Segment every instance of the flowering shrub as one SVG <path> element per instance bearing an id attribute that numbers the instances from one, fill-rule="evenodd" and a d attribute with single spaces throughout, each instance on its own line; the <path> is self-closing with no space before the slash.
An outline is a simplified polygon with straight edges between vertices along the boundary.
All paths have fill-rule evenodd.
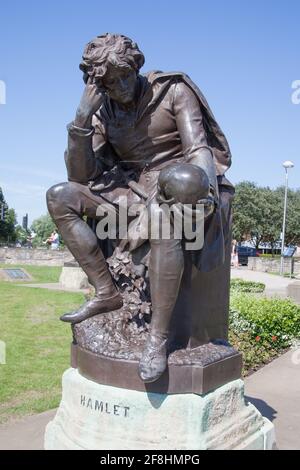
<path id="1" fill-rule="evenodd" d="M 230 309 L 229 320 L 229 324 L 231 329 L 238 333 L 241 332 L 249 332 L 253 333 L 254 329 L 249 321 L 242 317 L 239 311 L 232 308 Z"/>
<path id="2" fill-rule="evenodd" d="M 280 299 L 274 298 L 258 297 L 252 294 L 258 292 L 258 283 L 249 283 L 239 280 L 233 280 L 231 287 L 231 297 L 229 319 L 229 340 L 232 345 L 243 354 L 244 370 L 244 376 L 251 370 L 257 369 L 277 356 L 289 347 L 300 341 L 300 307 L 288 299 Z"/>
<path id="3" fill-rule="evenodd" d="M 277 357 L 280 351 L 276 349 L 269 344 L 262 341 L 260 337 L 253 338 L 250 332 L 245 332 L 237 333 L 231 329 L 229 329 L 229 341 L 231 345 L 235 347 L 238 351 L 242 353 L 243 359 L 243 376 L 247 375 L 249 372 L 254 371 L 258 369 L 263 365 L 269 362 L 273 359 Z"/>
<path id="4" fill-rule="evenodd" d="M 264 283 L 256 282 L 245 281 L 245 280 L 238 278 L 234 278 L 236 279 L 231 279 L 230 287 L 232 292 L 236 292 L 236 291 L 240 292 L 249 293 L 260 293 L 264 291 L 265 289 L 265 285 Z"/>
<path id="5" fill-rule="evenodd" d="M 290 346 L 294 339 L 300 338 L 300 307 L 288 299 L 266 298 L 260 298 L 247 294 L 235 294 L 233 293 L 231 297 L 231 303 L 230 324 L 231 328 L 237 332 L 249 331 L 256 341 L 260 340 L 269 344 L 276 349 L 285 348 Z"/>

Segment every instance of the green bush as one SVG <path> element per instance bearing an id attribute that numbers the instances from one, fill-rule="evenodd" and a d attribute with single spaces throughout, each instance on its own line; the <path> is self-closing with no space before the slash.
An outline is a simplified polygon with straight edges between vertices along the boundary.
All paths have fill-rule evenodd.
<path id="1" fill-rule="evenodd" d="M 241 332 L 237 332 L 230 328 L 229 331 L 229 340 L 230 344 L 242 354 L 243 358 L 243 376 L 247 375 L 249 372 L 254 371 L 258 369 L 263 365 L 269 362 L 273 359 L 278 356 L 279 351 L 271 345 L 261 341 L 257 341 L 250 332 L 246 331 Z"/>
<path id="2" fill-rule="evenodd" d="M 245 281 L 245 280 L 238 278 L 234 278 L 236 279 L 231 279 L 230 287 L 233 292 L 239 291 L 237 292 L 252 293 L 260 293 L 264 291 L 265 289 L 265 285 L 264 283 L 256 282 Z"/>
<path id="3" fill-rule="evenodd" d="M 253 292 L 259 292 L 257 283 L 249 283 L 238 279 L 232 281 L 231 288 L 231 297 L 229 319 L 229 340 L 232 345 L 243 354 L 243 371 L 244 375 L 260 367 L 276 357 L 300 339 L 300 307 L 288 299 L 283 299 L 260 297 L 253 295 Z"/>
<path id="4" fill-rule="evenodd" d="M 232 292 L 231 299 L 230 326 L 234 332 L 241 333 L 246 331 L 250 333 L 252 338 L 259 342 L 276 349 L 280 349 L 288 347 L 292 344 L 295 339 L 300 338 L 300 307 L 288 299 L 264 298 L 258 298 L 249 294 Z"/>

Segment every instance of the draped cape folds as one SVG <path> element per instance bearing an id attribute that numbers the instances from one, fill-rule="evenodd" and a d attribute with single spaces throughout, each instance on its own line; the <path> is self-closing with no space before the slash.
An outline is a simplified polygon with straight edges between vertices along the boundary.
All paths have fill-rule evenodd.
<path id="1" fill-rule="evenodd" d="M 158 72 L 151 72 L 144 76 L 153 85 L 157 82 L 161 82 L 161 87 L 158 88 L 152 103 L 158 101 L 160 96 L 165 93 L 165 88 L 170 86 L 175 81 L 183 81 L 195 94 L 198 100 L 202 114 L 204 127 L 206 132 L 207 142 L 213 153 L 217 176 L 223 176 L 226 171 L 231 165 L 231 152 L 226 138 L 215 118 L 204 96 L 200 90 L 186 74 L 179 72 L 170 72 L 166 73 Z"/>
<path id="2" fill-rule="evenodd" d="M 187 75 L 179 72 L 171 73 L 154 73 L 149 73 L 148 80 L 153 83 L 156 80 L 165 82 L 165 80 L 172 82 L 174 78 L 183 81 L 195 94 L 198 100 L 202 115 L 208 146 L 212 149 L 219 189 L 219 204 L 216 210 L 205 223 L 204 232 L 204 244 L 202 249 L 197 251 L 191 251 L 192 260 L 194 265 L 202 272 L 207 272 L 211 271 L 224 263 L 226 254 L 226 248 L 228 251 L 231 239 L 231 204 L 234 193 L 234 186 L 225 178 L 224 174 L 231 165 L 231 152 L 226 138 L 215 118 L 204 96 L 200 90 Z"/>

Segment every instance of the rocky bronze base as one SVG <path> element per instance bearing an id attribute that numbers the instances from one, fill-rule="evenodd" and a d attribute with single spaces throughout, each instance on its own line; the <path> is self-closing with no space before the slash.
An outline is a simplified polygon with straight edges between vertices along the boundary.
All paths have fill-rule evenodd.
<path id="1" fill-rule="evenodd" d="M 241 377 L 242 357 L 234 349 L 229 346 L 210 343 L 191 350 L 176 351 L 169 356 L 168 367 L 166 371 L 160 379 L 153 383 L 146 384 L 138 377 L 138 360 L 117 359 L 95 354 L 80 347 L 72 344 L 71 349 L 71 367 L 77 368 L 79 373 L 86 378 L 103 385 L 108 385 L 131 390 L 170 394 L 181 393 L 191 393 L 204 394 L 231 381 Z"/>
<path id="2" fill-rule="evenodd" d="M 149 325 L 147 321 L 147 314 L 141 315 L 131 313 L 131 305 L 126 301 L 124 307 L 117 311 L 92 317 L 80 323 L 72 325 L 73 337 L 71 365 L 83 376 L 100 384 L 124 388 L 131 390 L 173 394 L 174 393 L 194 393 L 201 394 L 206 393 L 226 383 L 241 377 L 242 360 L 241 355 L 223 339 L 217 339 L 206 344 L 192 348 L 179 346 L 171 342 L 168 349 L 168 368 L 161 378 L 155 382 L 146 384 L 141 380 L 138 374 L 138 366 L 149 332 Z M 134 311 L 137 306 L 132 305 Z M 129 298 L 133 299 L 132 293 Z"/>

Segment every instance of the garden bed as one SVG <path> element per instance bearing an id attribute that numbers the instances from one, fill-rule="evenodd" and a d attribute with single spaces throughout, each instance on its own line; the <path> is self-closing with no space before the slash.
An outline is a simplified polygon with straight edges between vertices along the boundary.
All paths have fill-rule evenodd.
<path id="1" fill-rule="evenodd" d="M 229 340 L 231 344 L 243 354 L 243 374 L 247 375 L 257 370 L 283 353 L 300 340 L 300 307 L 288 299 L 267 298 L 263 296 L 258 297 L 256 293 L 262 293 L 264 289 L 264 285 L 260 283 L 249 282 L 237 279 L 231 281 L 231 292 L 229 322 Z"/>

